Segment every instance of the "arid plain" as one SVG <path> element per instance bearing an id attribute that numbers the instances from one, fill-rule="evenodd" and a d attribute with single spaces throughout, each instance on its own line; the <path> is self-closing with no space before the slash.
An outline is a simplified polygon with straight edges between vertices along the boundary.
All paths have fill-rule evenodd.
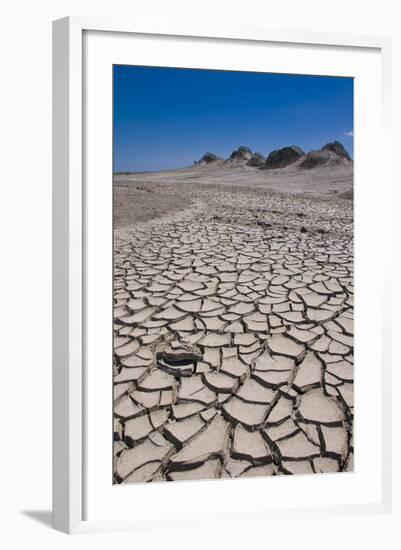
<path id="1" fill-rule="evenodd" d="M 353 461 L 353 163 L 336 142 L 308 154 L 293 147 L 276 151 L 270 162 L 242 146 L 225 160 L 209 153 L 191 167 L 172 171 L 114 175 L 114 481 L 120 483 L 226 478 L 351 471 Z"/>

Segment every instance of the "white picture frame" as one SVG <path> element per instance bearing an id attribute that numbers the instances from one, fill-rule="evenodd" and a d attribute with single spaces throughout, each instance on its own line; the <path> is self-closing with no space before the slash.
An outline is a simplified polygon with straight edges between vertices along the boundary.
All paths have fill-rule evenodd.
<path id="1" fill-rule="evenodd" d="M 359 50 L 374 51 L 380 60 L 380 111 L 380 131 L 381 157 L 377 167 L 382 189 L 391 188 L 391 170 L 388 155 L 391 86 L 390 77 L 391 42 L 388 37 L 365 36 L 304 32 L 292 32 L 263 29 L 231 29 L 197 28 L 195 22 L 192 28 L 168 25 L 162 28 L 143 28 L 138 24 L 121 21 L 107 21 L 83 17 L 69 17 L 54 22 L 53 41 L 53 519 L 54 528 L 68 533 L 141 528 L 151 521 L 150 513 L 143 513 L 140 520 L 135 517 L 118 519 L 111 517 L 86 518 L 88 496 L 85 492 L 89 466 L 85 459 L 88 431 L 87 377 L 86 372 L 87 335 L 85 318 L 88 314 L 85 298 L 87 287 L 85 272 L 90 241 L 86 239 L 87 226 L 85 201 L 92 199 L 86 192 L 84 182 L 86 177 L 85 158 L 87 151 L 84 136 L 85 104 L 83 59 L 86 54 L 84 36 L 87 32 L 107 34 L 110 45 L 116 37 L 140 36 L 155 41 L 161 37 L 179 37 L 181 41 L 195 41 L 213 46 L 217 40 L 232 43 L 284 44 L 296 48 L 324 47 L 341 49 L 345 52 L 354 52 Z M 290 509 L 280 506 L 270 517 L 311 517 L 315 515 L 344 515 L 388 512 L 391 508 L 391 362 L 388 323 L 390 298 L 388 292 L 389 269 L 376 276 L 383 294 L 379 299 L 381 312 L 387 311 L 382 320 L 380 343 L 380 360 L 371 367 L 380 382 L 380 425 L 377 429 L 381 436 L 380 456 L 375 464 L 380 485 L 380 498 L 349 501 L 321 506 L 297 506 Z M 174 484 L 181 499 L 189 494 L 185 487 L 209 484 L 208 491 L 221 491 L 221 487 L 214 482 L 196 483 Z M 381 233 L 385 231 L 391 204 L 388 192 L 379 212 Z M 171 486 L 168 491 L 156 485 L 152 489 L 153 498 L 159 490 L 161 500 L 171 498 Z M 265 521 L 262 509 L 255 500 L 256 521 Z M 190 514 L 177 522 L 178 525 L 188 525 L 195 520 Z M 238 521 L 234 507 L 228 521 Z M 139 491 L 136 486 L 125 487 L 123 491 Z M 255 487 L 254 480 L 248 480 L 252 491 Z M 152 55 L 156 60 L 158 52 L 156 48 Z M 100 208 L 108 209 L 104 200 Z M 388 255 L 382 261 L 388 262 Z"/>

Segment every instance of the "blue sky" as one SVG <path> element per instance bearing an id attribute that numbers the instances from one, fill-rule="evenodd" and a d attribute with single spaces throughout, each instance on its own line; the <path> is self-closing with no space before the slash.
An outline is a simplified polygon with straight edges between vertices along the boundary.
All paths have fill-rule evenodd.
<path id="1" fill-rule="evenodd" d="M 298 145 L 306 151 L 319 148 L 329 141 L 340 140 L 353 157 L 353 80 L 349 78 L 203 70 L 126 66 L 114 66 L 114 172 L 125 171 L 141 171 L 171 169 L 190 165 L 208 150 L 225 158 L 242 144 L 266 155 L 272 150 L 288 145 Z"/>

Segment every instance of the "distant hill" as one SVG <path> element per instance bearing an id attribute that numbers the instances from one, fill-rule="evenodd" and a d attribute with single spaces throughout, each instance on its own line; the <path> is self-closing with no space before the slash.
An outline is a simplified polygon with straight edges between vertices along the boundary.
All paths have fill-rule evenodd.
<path id="1" fill-rule="evenodd" d="M 232 152 L 230 156 L 226 161 L 226 163 L 234 165 L 245 164 L 252 158 L 252 152 L 250 148 L 245 146 L 240 146 L 240 147 Z"/>
<path id="2" fill-rule="evenodd" d="M 341 164 L 351 164 L 353 161 L 344 147 L 340 142 L 334 141 L 325 145 L 319 150 L 309 152 L 301 162 L 299 167 L 302 169 L 312 169 L 321 166 L 333 166 Z"/>
<path id="3" fill-rule="evenodd" d="M 249 166 L 259 167 L 264 165 L 266 161 L 266 158 L 261 153 L 257 152 L 255 152 L 248 161 L 247 164 Z"/>
<path id="4" fill-rule="evenodd" d="M 276 150 L 271 152 L 268 156 L 264 165 L 264 169 L 271 169 L 282 168 L 287 166 L 295 162 L 306 154 L 303 151 L 300 147 L 293 145 Z"/>
<path id="5" fill-rule="evenodd" d="M 206 152 L 199 160 L 200 161 L 195 161 L 194 165 L 199 165 L 210 164 L 223 159 L 215 154 L 210 152 Z"/>
<path id="6" fill-rule="evenodd" d="M 338 141 L 334 141 L 324 145 L 321 149 L 312 151 L 305 153 L 299 146 L 293 145 L 287 146 L 273 151 L 268 154 L 266 158 L 259 152 L 252 153 L 250 147 L 242 146 L 232 152 L 230 156 L 225 160 L 214 153 L 207 152 L 201 157 L 199 161 L 195 161 L 194 165 L 201 166 L 225 165 L 229 167 L 234 167 L 247 166 L 258 169 L 269 170 L 281 169 L 292 166 L 301 170 L 310 170 L 318 167 L 344 165 L 352 165 L 353 161 L 343 145 Z"/>

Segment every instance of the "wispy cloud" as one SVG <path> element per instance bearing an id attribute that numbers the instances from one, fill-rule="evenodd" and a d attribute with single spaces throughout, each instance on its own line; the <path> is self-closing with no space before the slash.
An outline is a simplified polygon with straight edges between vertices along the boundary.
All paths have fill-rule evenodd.
<path id="1" fill-rule="evenodd" d="M 354 132 L 355 131 L 352 130 L 344 132 L 344 135 L 348 137 L 352 137 L 354 136 Z"/>

